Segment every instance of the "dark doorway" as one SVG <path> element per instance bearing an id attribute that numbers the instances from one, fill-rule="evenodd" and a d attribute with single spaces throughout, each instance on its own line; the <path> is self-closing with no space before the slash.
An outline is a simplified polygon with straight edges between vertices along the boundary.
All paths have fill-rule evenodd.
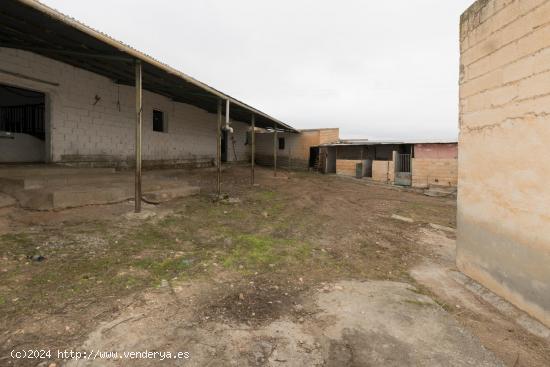
<path id="1" fill-rule="evenodd" d="M 46 157 L 45 98 L 43 93 L 33 91 L 5 85 L 0 85 L 0 139 L 2 143 L 0 146 L 0 162 L 44 162 Z"/>
<path id="2" fill-rule="evenodd" d="M 227 149 L 228 133 L 226 130 L 222 130 L 221 141 L 221 161 L 223 162 L 227 162 Z"/>
<path id="3" fill-rule="evenodd" d="M 309 166 L 309 168 L 317 170 L 319 169 L 319 147 L 310 147 Z"/>

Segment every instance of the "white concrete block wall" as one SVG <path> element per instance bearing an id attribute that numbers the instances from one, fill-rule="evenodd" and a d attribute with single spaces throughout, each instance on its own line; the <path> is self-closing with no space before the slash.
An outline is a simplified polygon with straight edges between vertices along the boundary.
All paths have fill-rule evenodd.
<path id="1" fill-rule="evenodd" d="M 236 121 L 232 121 L 230 126 L 234 129 L 232 136 L 229 133 L 228 140 L 228 152 L 227 157 L 228 161 L 235 161 L 235 155 L 238 161 L 248 161 L 250 158 L 250 145 L 245 145 L 247 137 L 247 132 L 249 128 L 247 124 Z M 233 148 L 233 138 L 234 140 L 234 151 Z"/>
<path id="2" fill-rule="evenodd" d="M 135 122 L 135 93 L 132 87 L 116 85 L 108 78 L 32 53 L 14 49 L 0 48 L 0 69 L 59 84 L 55 86 L 49 84 L 10 75 L 0 72 L 0 83 L 39 91 L 46 94 L 47 133 L 46 138 L 47 160 L 55 162 L 112 160 L 133 162 L 134 156 Z M 144 161 L 214 159 L 216 154 L 216 138 L 217 116 L 190 105 L 174 102 L 163 96 L 143 90 L 143 143 L 142 152 Z M 248 146 L 244 145 L 246 137 L 247 123 L 232 122 L 236 141 L 235 148 L 238 160 L 247 159 Z M 152 112 L 154 108 L 164 112 L 167 132 L 153 132 Z M 228 149 L 228 160 L 235 160 L 230 139 Z M 96 95 L 102 99 L 94 105 Z"/>

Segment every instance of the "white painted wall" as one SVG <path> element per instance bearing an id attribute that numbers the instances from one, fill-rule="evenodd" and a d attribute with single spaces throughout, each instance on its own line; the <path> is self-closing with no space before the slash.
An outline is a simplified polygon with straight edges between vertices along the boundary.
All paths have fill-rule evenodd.
<path id="1" fill-rule="evenodd" d="M 46 93 L 46 109 L 49 119 L 46 124 L 46 151 L 47 160 L 55 162 L 110 160 L 132 162 L 134 158 L 135 114 L 135 95 L 133 87 L 117 85 L 107 78 L 30 52 L 0 47 L 0 69 L 60 84 L 56 86 L 9 75 L 0 72 L 0 83 L 38 91 Z M 216 135 L 217 119 L 216 115 L 186 104 L 174 102 L 164 97 L 144 90 L 143 97 L 144 111 L 142 156 L 144 161 L 214 159 L 216 155 Z M 244 145 L 246 135 L 247 123 L 233 122 L 237 159 L 242 160 L 247 158 L 248 147 Z M 167 133 L 154 132 L 152 128 L 152 109 L 158 109 L 164 112 L 167 125 Z M 235 159 L 230 138 L 228 149 L 228 161 Z M 94 106 L 96 95 L 102 99 Z"/>

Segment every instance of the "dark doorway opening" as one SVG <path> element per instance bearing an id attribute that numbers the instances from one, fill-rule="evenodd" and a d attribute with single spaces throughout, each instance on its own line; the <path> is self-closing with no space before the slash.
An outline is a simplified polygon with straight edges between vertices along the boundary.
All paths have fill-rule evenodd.
<path id="1" fill-rule="evenodd" d="M 318 169 L 319 167 L 319 151 L 320 153 L 319 147 L 310 147 L 309 166 L 309 168 L 314 169 Z"/>
<path id="2" fill-rule="evenodd" d="M 227 152 L 228 132 L 226 130 L 222 130 L 221 141 L 221 161 L 223 162 L 227 162 L 228 157 Z"/>
<path id="3" fill-rule="evenodd" d="M 45 143 L 46 135 L 45 100 L 45 95 L 39 92 L 0 84 L 0 139 L 2 143 L 0 146 L 0 162 L 44 162 L 46 155 L 46 147 Z"/>

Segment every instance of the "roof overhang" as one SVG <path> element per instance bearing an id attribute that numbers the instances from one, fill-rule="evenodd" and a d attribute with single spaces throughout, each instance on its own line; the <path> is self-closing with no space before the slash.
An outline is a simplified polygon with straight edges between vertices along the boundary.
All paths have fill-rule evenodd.
<path id="1" fill-rule="evenodd" d="M 345 147 L 352 146 L 368 146 L 391 145 L 408 145 L 431 144 L 458 144 L 458 142 L 452 140 L 448 141 L 442 140 L 435 140 L 431 141 L 427 140 L 409 141 L 374 141 L 364 140 L 360 141 L 346 140 L 342 140 L 337 143 L 333 143 L 323 144 L 319 146 L 326 147 L 337 147 L 341 146 Z"/>
<path id="2" fill-rule="evenodd" d="M 175 101 L 192 105 L 216 114 L 218 99 L 230 100 L 230 117 L 234 120 L 250 123 L 252 114 L 254 114 L 256 126 L 266 128 L 275 127 L 280 130 L 298 133 L 296 129 L 256 109 L 140 52 L 53 9 L 34 0 L 2 0 L 0 7 L 0 47 L 19 49 L 35 53 L 107 77 L 119 84 L 133 86 L 135 82 L 134 67 L 136 60 L 141 60 L 143 71 L 143 89 L 168 97 Z M 225 103 L 223 103 L 223 113 L 225 113 Z"/>

